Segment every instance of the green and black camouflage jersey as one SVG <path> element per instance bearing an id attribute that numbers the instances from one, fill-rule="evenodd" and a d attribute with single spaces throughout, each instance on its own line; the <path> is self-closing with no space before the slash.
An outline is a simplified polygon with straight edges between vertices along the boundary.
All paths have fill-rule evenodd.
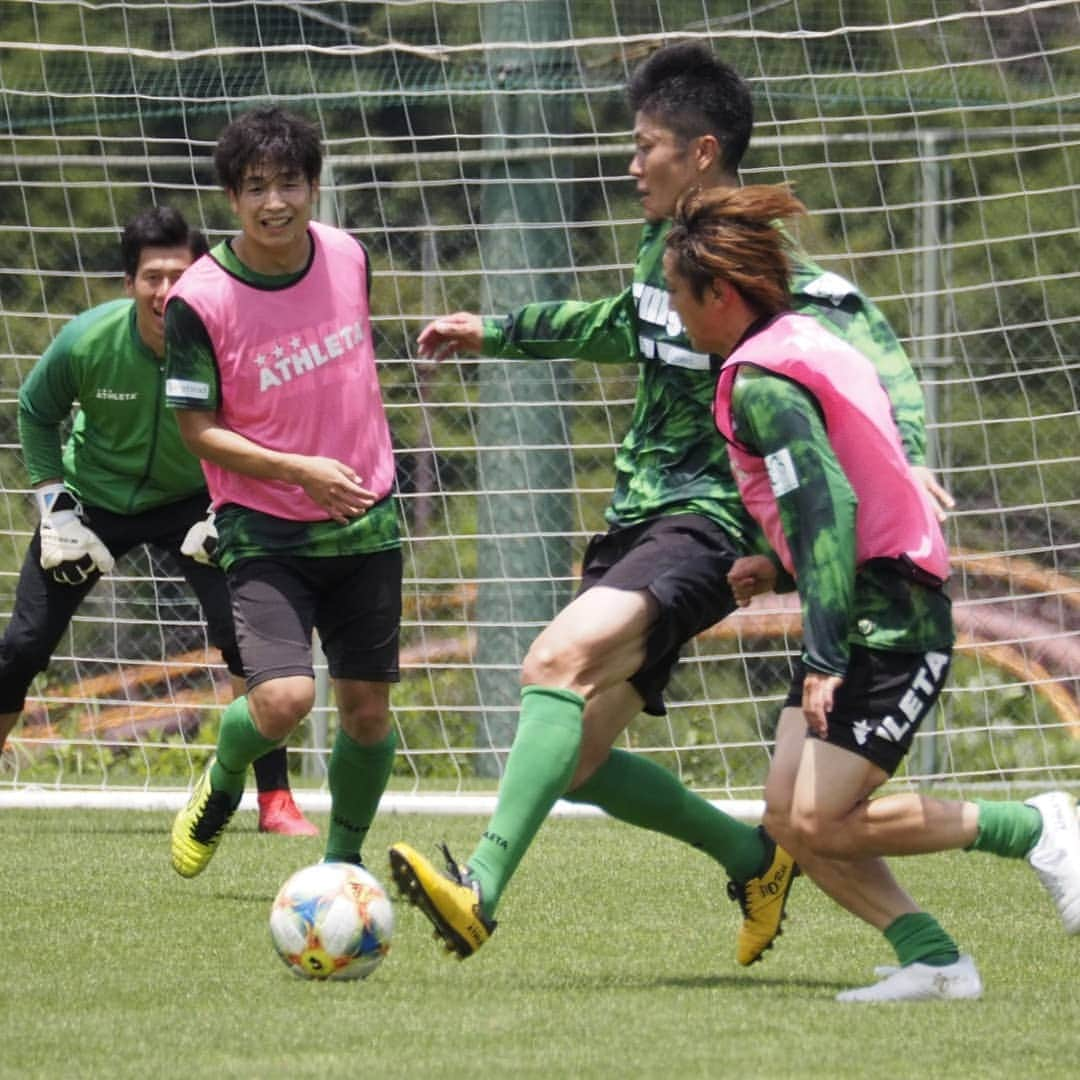
<path id="1" fill-rule="evenodd" d="M 696 512 L 715 520 L 745 550 L 760 550 L 760 534 L 741 504 L 723 443 L 711 417 L 717 364 L 710 356 L 694 351 L 669 300 L 662 263 L 669 222 L 645 225 L 636 260 L 632 286 L 616 296 L 593 302 L 557 301 L 526 304 L 501 319 L 485 318 L 483 354 L 508 358 L 572 358 L 601 363 L 639 363 L 639 374 L 631 425 L 616 453 L 614 491 L 605 517 L 614 526 L 633 525 L 659 515 Z M 795 310 L 813 316 L 872 360 L 891 398 L 906 450 L 913 464 L 923 463 L 923 409 L 921 392 L 907 358 L 884 318 L 854 287 L 797 254 L 793 276 Z"/>
<path id="2" fill-rule="evenodd" d="M 922 391 L 909 359 L 887 320 L 877 307 L 850 282 L 831 271 L 825 271 L 797 248 L 793 248 L 791 282 L 792 310 L 812 317 L 872 361 L 891 402 L 893 414 L 909 464 L 924 466 L 926 447 L 924 401 Z"/>
<path id="3" fill-rule="evenodd" d="M 219 536 L 218 561 L 226 570 L 243 558 L 266 556 L 326 557 L 372 553 L 401 546 L 397 508 L 392 496 L 374 505 L 367 512 L 343 525 L 333 520 L 309 521 L 287 520 L 231 503 L 217 509 L 216 522 Z M 203 384 L 209 388 L 209 395 L 201 400 L 203 408 L 217 409 L 220 391 L 217 365 L 209 333 L 196 312 L 180 298 L 170 298 L 165 311 L 166 370 L 170 380 L 182 384 Z M 307 272 L 279 277 L 256 274 L 239 261 L 226 241 L 213 248 L 209 256 L 231 274 L 256 287 L 279 290 Z M 192 401 L 169 395 L 168 402 L 174 408 L 196 407 Z"/>
<path id="4" fill-rule="evenodd" d="M 664 514 L 699 513 L 718 523 L 743 550 L 748 550 L 760 534 L 742 505 L 730 471 L 726 449 L 710 414 L 716 375 L 709 355 L 694 351 L 669 303 L 662 267 L 666 226 L 646 226 L 637 256 L 632 285 L 618 295 L 595 302 L 558 301 L 527 304 L 501 319 L 485 319 L 484 354 L 509 358 L 571 358 L 601 363 L 639 363 L 639 372 L 631 423 L 615 455 L 615 485 L 606 516 L 611 526 L 630 526 Z"/>
<path id="5" fill-rule="evenodd" d="M 919 584 L 893 560 L 871 560 L 856 570 L 856 496 L 833 450 L 814 399 L 803 387 L 785 378 L 745 365 L 736 376 L 732 393 L 732 417 L 741 441 L 753 454 L 765 457 L 786 449 L 800 482 L 777 499 L 782 528 L 791 552 L 802 608 L 805 664 L 814 671 L 839 675 L 846 674 L 850 642 L 885 651 L 921 652 L 952 647 L 954 637 L 950 600 L 942 589 Z"/>

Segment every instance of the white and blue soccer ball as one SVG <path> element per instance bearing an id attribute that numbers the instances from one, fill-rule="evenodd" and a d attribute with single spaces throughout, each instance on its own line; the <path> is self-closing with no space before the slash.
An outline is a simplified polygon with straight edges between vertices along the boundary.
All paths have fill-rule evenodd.
<path id="1" fill-rule="evenodd" d="M 390 949 L 394 926 L 393 909 L 388 895 L 376 878 L 365 869 L 350 863 L 331 862 L 316 864 L 297 871 L 282 886 L 273 904 L 270 916 L 270 932 L 276 950 L 293 973 L 302 978 L 325 980 L 350 980 L 366 978 L 377 968 Z"/>

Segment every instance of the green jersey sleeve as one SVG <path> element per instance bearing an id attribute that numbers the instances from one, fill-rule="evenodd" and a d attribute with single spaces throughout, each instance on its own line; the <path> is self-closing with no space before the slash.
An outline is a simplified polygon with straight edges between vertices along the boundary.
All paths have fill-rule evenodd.
<path id="1" fill-rule="evenodd" d="M 825 271 L 799 250 L 792 251 L 792 308 L 801 314 L 809 315 L 870 359 L 891 402 L 893 414 L 909 464 L 923 466 L 926 460 L 925 408 L 922 390 L 905 350 L 882 312 L 850 282 L 835 273 Z"/>
<path id="2" fill-rule="evenodd" d="M 829 442 L 816 402 L 804 388 L 789 380 L 744 366 L 736 377 L 732 393 L 732 412 L 740 440 L 763 458 L 783 452 L 789 456 L 799 483 L 777 498 L 781 525 L 790 550 L 801 602 L 804 644 L 803 661 L 810 670 L 841 676 L 846 674 L 849 656 L 848 640 L 855 600 L 856 562 L 856 496 Z"/>
<path id="3" fill-rule="evenodd" d="M 742 505 L 732 476 L 726 447 L 711 415 L 716 376 L 710 355 L 695 351 L 670 303 L 662 266 L 668 222 L 645 225 L 636 257 L 632 284 L 618 294 L 592 302 L 562 301 L 526 304 L 503 318 L 484 319 L 483 354 L 502 358 L 567 359 L 602 364 L 636 364 L 637 376 L 632 416 L 614 456 L 615 483 L 605 517 L 610 526 L 629 527 L 663 514 L 702 513 L 723 528 L 741 551 L 752 550 L 758 531 Z"/>
<path id="4" fill-rule="evenodd" d="M 66 325 L 52 342 L 21 386 L 18 397 L 18 424 L 20 441 L 30 481 L 34 485 L 63 476 L 62 431 L 78 395 L 78 378 L 71 361 L 71 346 L 81 335 L 81 323 L 77 318 Z"/>
<path id="5" fill-rule="evenodd" d="M 618 295 L 593 302 L 565 301 L 538 302 L 525 305 L 501 318 L 485 317 L 484 322 L 483 354 L 506 359 L 575 359 L 599 363 L 634 362 L 640 359 L 635 321 L 635 306 L 632 290 L 628 288 Z"/>
<path id="6" fill-rule="evenodd" d="M 165 312 L 165 342 L 166 402 L 169 407 L 179 409 L 216 410 L 220 402 L 220 383 L 214 350 L 208 331 L 197 313 L 181 298 L 173 298 L 168 302 Z"/>

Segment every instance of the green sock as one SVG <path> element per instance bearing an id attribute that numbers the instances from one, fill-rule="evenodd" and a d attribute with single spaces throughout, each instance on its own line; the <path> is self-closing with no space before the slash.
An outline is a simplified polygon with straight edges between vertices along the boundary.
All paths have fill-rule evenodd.
<path id="1" fill-rule="evenodd" d="M 237 803 L 242 795 L 248 768 L 255 760 L 282 743 L 266 738 L 257 730 L 250 716 L 246 696 L 241 696 L 230 703 L 223 715 L 217 744 L 215 761 L 212 767 L 210 776 L 212 789 L 227 791 Z"/>
<path id="2" fill-rule="evenodd" d="M 1036 808 L 1019 802 L 987 801 L 977 800 L 978 812 L 978 824 L 976 837 L 968 849 L 990 852 L 1008 858 L 1024 858 L 1037 842 L 1042 832 L 1042 816 Z"/>
<path id="3" fill-rule="evenodd" d="M 500 786 L 496 808 L 479 844 L 468 861 L 469 869 L 482 887 L 485 915 L 491 917 L 506 886 L 551 808 L 565 790 L 576 768 L 580 752 L 584 698 L 568 690 L 530 686 L 523 689 L 518 727 Z"/>
<path id="4" fill-rule="evenodd" d="M 609 757 L 583 785 L 563 797 L 571 801 L 596 805 L 612 817 L 629 824 L 668 835 L 703 851 L 720 863 L 735 881 L 745 881 L 759 871 L 765 855 L 765 845 L 757 828 L 729 816 L 692 791 L 667 769 L 648 758 L 615 748 Z"/>
<path id="5" fill-rule="evenodd" d="M 933 916 L 924 912 L 902 915 L 885 928 L 884 935 L 894 949 L 900 965 L 905 966 L 917 962 L 934 966 L 945 966 L 956 962 L 959 957 L 959 950 L 954 940 L 944 930 Z"/>
<path id="6" fill-rule="evenodd" d="M 363 746 L 339 728 L 336 735 L 329 762 L 327 779 L 331 797 L 331 807 L 325 854 L 325 860 L 357 862 L 360 858 L 363 842 L 375 816 L 379 802 L 391 775 L 396 748 L 396 732 L 392 729 L 382 741 L 370 746 Z"/>

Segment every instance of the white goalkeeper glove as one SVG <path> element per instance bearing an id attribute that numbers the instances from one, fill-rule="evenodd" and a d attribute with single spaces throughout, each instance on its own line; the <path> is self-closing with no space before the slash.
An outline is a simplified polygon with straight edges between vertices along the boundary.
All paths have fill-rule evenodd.
<path id="1" fill-rule="evenodd" d="M 215 565 L 218 540 L 218 534 L 216 529 L 214 512 L 211 508 L 205 518 L 192 526 L 185 536 L 180 548 L 181 553 L 204 565 Z"/>
<path id="2" fill-rule="evenodd" d="M 62 483 L 54 483 L 34 490 L 40 513 L 41 565 L 58 583 L 76 585 L 84 583 L 95 573 L 107 573 L 114 568 L 114 560 L 108 549 L 98 536 L 82 522 L 82 506 Z"/>

